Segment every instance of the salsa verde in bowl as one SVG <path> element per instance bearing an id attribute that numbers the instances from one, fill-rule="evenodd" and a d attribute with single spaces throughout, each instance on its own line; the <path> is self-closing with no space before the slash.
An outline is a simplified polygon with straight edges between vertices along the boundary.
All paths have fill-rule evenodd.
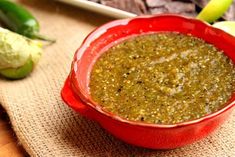
<path id="1" fill-rule="evenodd" d="M 235 44 L 232 36 L 220 30 L 214 28 L 200 21 L 179 16 L 171 15 L 140 17 L 132 19 L 117 20 L 104 25 L 93 31 L 85 40 L 80 48 L 76 52 L 72 66 L 71 72 L 62 90 L 62 98 L 68 105 L 80 113 L 98 122 L 108 131 L 117 137 L 129 143 L 144 147 L 158 149 L 169 149 L 179 147 L 191 143 L 204 137 L 217 128 L 228 116 L 234 106 L 233 81 L 234 70 L 233 63 L 235 58 L 234 53 Z M 112 52 L 114 48 L 120 50 L 118 53 Z M 221 62 L 224 67 L 217 65 L 217 61 Z M 225 93 L 220 101 L 221 93 Z M 128 51 L 131 54 L 127 55 L 124 51 Z M 111 69 L 120 65 L 118 69 Z M 198 104 L 190 108 L 195 102 Z M 135 42 L 142 44 L 137 44 L 137 50 Z M 106 86 L 107 91 L 103 90 Z M 150 43 L 155 44 L 153 47 Z M 227 78 L 223 77 L 225 74 Z"/>
<path id="2" fill-rule="evenodd" d="M 231 60 L 214 46 L 198 38 L 192 36 L 173 32 L 162 32 L 132 37 L 121 42 L 105 51 L 102 55 L 96 62 L 92 70 L 89 87 L 92 98 L 95 101 L 105 109 L 128 120 L 139 121 L 160 124 L 173 124 L 199 118 L 203 116 L 214 112 L 224 107 L 224 105 L 231 97 L 235 89 L 235 69 Z"/>

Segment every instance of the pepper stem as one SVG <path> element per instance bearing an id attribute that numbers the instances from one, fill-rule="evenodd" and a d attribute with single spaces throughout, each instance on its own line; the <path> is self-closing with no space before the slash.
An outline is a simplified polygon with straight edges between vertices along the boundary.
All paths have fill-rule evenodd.
<path id="1" fill-rule="evenodd" d="M 35 33 L 35 34 L 32 35 L 33 38 L 45 41 L 52 43 L 51 44 L 56 42 L 56 40 L 45 36 L 40 34 Z"/>

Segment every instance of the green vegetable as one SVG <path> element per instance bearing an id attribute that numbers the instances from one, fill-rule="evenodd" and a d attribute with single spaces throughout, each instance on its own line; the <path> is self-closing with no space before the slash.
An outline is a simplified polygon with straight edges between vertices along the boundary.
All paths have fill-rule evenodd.
<path id="1" fill-rule="evenodd" d="M 29 58 L 25 64 L 21 67 L 17 68 L 9 68 L 1 70 L 0 69 L 0 74 L 5 77 L 9 79 L 20 79 L 26 77 L 31 71 L 32 73 L 33 67 L 33 62 L 31 58 Z"/>
<path id="2" fill-rule="evenodd" d="M 42 50 L 42 44 L 37 41 L 32 40 L 20 35 L 7 30 L 2 28 L 0 28 L 0 74 L 6 77 L 6 78 L 15 79 L 19 79 L 24 77 L 28 75 L 32 70 L 39 60 L 41 56 Z"/>
<path id="3" fill-rule="evenodd" d="M 9 68 L 16 68 L 21 66 L 24 65 L 30 56 L 30 50 L 24 45 L 28 45 L 28 41 L 23 38 L 19 35 L 14 34 L 16 33 L 11 33 L 7 30 L 2 28 L 0 28 L 0 69 Z"/>
<path id="4" fill-rule="evenodd" d="M 233 0 L 211 0 L 199 14 L 197 17 L 197 19 L 199 19 L 205 21 L 209 23 L 211 23 L 220 18 L 228 9 L 231 4 L 232 4 Z"/>
<path id="5" fill-rule="evenodd" d="M 34 17 L 33 15 L 24 8 L 23 7 L 12 2 L 7 0 L 0 0 L 0 20 L 5 23 L 8 28 L 13 31 L 23 35 L 32 39 L 38 39 L 53 42 L 55 42 L 55 40 L 53 40 L 39 34 L 39 29 L 40 29 L 38 21 Z"/>
<path id="6" fill-rule="evenodd" d="M 231 21 L 225 21 L 221 22 L 218 22 L 212 25 L 215 27 L 221 29 L 234 36 L 235 36 L 235 22 Z"/>

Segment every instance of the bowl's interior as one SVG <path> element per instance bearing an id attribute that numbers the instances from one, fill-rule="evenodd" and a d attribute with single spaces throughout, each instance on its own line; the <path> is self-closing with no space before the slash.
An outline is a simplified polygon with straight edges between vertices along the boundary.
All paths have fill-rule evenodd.
<path id="1" fill-rule="evenodd" d="M 109 23 L 100 27 L 91 33 L 86 39 L 82 45 L 75 54 L 75 58 L 73 64 L 72 75 L 75 75 L 72 78 L 72 82 L 77 92 L 82 99 L 82 100 L 91 102 L 90 104 L 97 108 L 97 105 L 92 100 L 89 93 L 89 82 L 90 74 L 92 67 L 96 60 L 105 49 L 119 40 L 127 37 L 132 35 L 136 35 L 146 33 L 155 32 L 170 31 L 179 32 L 185 34 L 190 34 L 205 40 L 205 41 L 214 45 L 219 49 L 223 50 L 226 55 L 235 63 L 235 38 L 228 34 L 220 30 L 214 28 L 207 24 L 194 19 L 191 19 L 179 16 L 171 15 L 162 15 L 160 16 L 140 17 L 129 20 L 120 20 Z M 233 97 L 228 103 L 231 103 L 235 98 L 234 94 Z"/>

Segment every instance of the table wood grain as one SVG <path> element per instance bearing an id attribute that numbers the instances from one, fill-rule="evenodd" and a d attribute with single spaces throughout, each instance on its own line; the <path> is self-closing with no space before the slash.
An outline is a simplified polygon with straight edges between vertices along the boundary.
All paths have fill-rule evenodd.
<path id="1" fill-rule="evenodd" d="M 6 114 L 0 106 L 0 157 L 24 157 L 28 156 L 23 149 L 18 143 L 13 131 L 9 122 L 9 120 Z"/>

